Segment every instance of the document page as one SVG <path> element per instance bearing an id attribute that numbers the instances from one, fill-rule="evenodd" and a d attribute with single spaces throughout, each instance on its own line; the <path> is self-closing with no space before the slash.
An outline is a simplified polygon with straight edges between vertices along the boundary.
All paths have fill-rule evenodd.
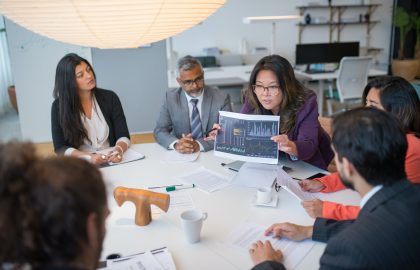
<path id="1" fill-rule="evenodd" d="M 189 189 L 177 190 L 169 192 L 167 192 L 163 189 L 164 190 L 158 190 L 158 192 L 164 193 L 170 195 L 170 205 L 168 211 L 169 212 L 180 212 L 194 208 L 194 206 L 192 198 L 191 198 Z M 158 214 L 162 214 L 165 212 L 162 210 L 155 205 L 151 205 L 151 210 L 153 215 Z"/>
<path id="2" fill-rule="evenodd" d="M 259 240 L 263 242 L 267 240 L 270 241 L 274 249 L 280 249 L 284 256 L 284 264 L 287 269 L 294 269 L 299 263 L 307 254 L 311 249 L 314 245 L 314 242 L 310 240 L 307 240 L 299 242 L 295 242 L 284 238 L 280 239 L 275 238 L 271 236 L 264 236 L 265 227 L 261 225 L 251 222 L 244 222 L 237 227 L 234 231 L 229 234 L 225 241 L 226 244 L 240 249 L 244 251 L 244 256 L 249 256 L 248 251 L 252 244 Z"/>
<path id="3" fill-rule="evenodd" d="M 215 156 L 218 156 L 238 160 L 262 163 L 277 164 L 278 160 L 278 145 L 270 139 L 273 135 L 278 135 L 280 116 L 260 115 L 248 115 L 244 114 L 221 111 L 219 113 L 219 123 L 221 127 L 216 137 L 214 149 Z"/>
<path id="4" fill-rule="evenodd" d="M 194 184 L 198 188 L 203 191 L 210 193 L 226 187 L 230 185 L 230 179 L 223 175 L 217 173 L 213 171 L 207 169 L 203 167 L 198 168 L 189 173 L 178 177 L 179 180 L 187 184 Z"/>
<path id="5" fill-rule="evenodd" d="M 277 174 L 277 165 L 255 163 L 246 162 L 242 166 L 237 174 L 233 178 L 232 184 L 240 186 L 259 188 L 263 187 L 270 188 L 272 187 L 273 183 L 276 178 Z"/>
<path id="6" fill-rule="evenodd" d="M 299 200 L 302 201 L 306 201 L 313 200 L 319 198 L 314 193 L 306 192 L 302 190 L 299 184 L 299 180 L 296 180 L 290 177 L 284 170 L 279 167 L 277 171 L 277 184 L 281 185 L 282 188 L 289 192 L 293 195 Z"/>

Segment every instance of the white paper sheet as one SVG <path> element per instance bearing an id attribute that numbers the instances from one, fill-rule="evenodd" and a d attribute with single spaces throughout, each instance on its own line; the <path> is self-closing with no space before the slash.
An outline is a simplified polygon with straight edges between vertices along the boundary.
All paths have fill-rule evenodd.
<path id="1" fill-rule="evenodd" d="M 313 193 L 302 191 L 301 187 L 299 185 L 299 180 L 292 179 L 284 170 L 279 167 L 277 171 L 277 184 L 281 185 L 282 187 L 296 197 L 298 200 L 303 201 L 307 201 L 317 199 L 318 197 Z"/>
<path id="2" fill-rule="evenodd" d="M 164 190 L 158 190 L 157 192 L 165 193 L 170 195 L 170 205 L 168 211 L 169 212 L 179 212 L 187 210 L 192 209 L 194 208 L 194 204 L 192 198 L 191 198 L 189 189 L 177 190 L 169 192 L 167 192 L 163 189 Z M 155 205 L 151 205 L 151 210 L 153 215 L 161 214 L 165 212 Z"/>
<path id="3" fill-rule="evenodd" d="M 172 150 L 174 151 L 167 151 L 164 158 L 163 162 L 168 163 L 185 163 L 192 162 L 196 160 L 200 154 L 200 152 L 199 151 L 191 154 L 184 154 L 177 152 L 179 151 Z"/>
<path id="4" fill-rule="evenodd" d="M 233 178 L 232 184 L 239 186 L 251 187 L 256 188 L 266 187 L 267 188 L 271 188 L 275 179 L 277 175 L 277 165 L 253 163 L 246 162 L 242 166 L 237 174 Z"/>
<path id="5" fill-rule="evenodd" d="M 174 262 L 172 256 L 167 247 L 157 249 L 153 250 L 136 254 L 113 260 L 107 260 L 107 268 L 101 268 L 101 270 L 177 270 Z"/>
<path id="6" fill-rule="evenodd" d="M 265 242 L 263 241 L 269 240 L 271 243 L 274 249 L 280 249 L 284 256 L 284 264 L 287 269 L 294 269 L 298 264 L 307 254 L 314 245 L 313 241 L 307 240 L 299 242 L 295 242 L 287 239 L 278 239 L 271 236 L 264 236 L 265 227 L 261 225 L 251 222 L 245 222 L 241 224 L 226 238 L 225 243 L 230 246 L 243 250 L 245 256 L 249 256 L 248 251 L 252 244 L 259 240 Z"/>
<path id="7" fill-rule="evenodd" d="M 201 168 L 196 169 L 189 173 L 178 177 L 179 180 L 187 184 L 194 184 L 198 188 L 203 191 L 210 193 L 218 190 L 230 185 L 230 179 L 223 175 L 217 173 L 213 171 L 207 169 L 203 167 L 199 167 Z"/>
<path id="8" fill-rule="evenodd" d="M 145 158 L 146 157 L 142 154 L 130 148 L 128 148 L 126 152 L 125 151 L 121 162 L 117 163 L 110 162 L 101 166 L 102 167 L 112 166 L 126 163 L 138 160 Z M 113 150 L 115 148 L 109 148 L 96 152 L 102 154 L 107 154 Z"/>
<path id="9" fill-rule="evenodd" d="M 221 126 L 215 141 L 214 152 L 216 156 L 245 161 L 261 163 L 277 164 L 278 160 L 278 145 L 269 138 L 279 134 L 279 125 L 280 117 L 267 115 L 248 115 L 244 114 L 221 111 L 219 113 L 219 123 Z"/>

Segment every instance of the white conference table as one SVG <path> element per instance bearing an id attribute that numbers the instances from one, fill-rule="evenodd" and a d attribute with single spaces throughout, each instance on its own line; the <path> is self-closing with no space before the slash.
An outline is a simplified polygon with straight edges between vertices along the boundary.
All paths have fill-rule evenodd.
<path id="1" fill-rule="evenodd" d="M 253 264 L 247 253 L 227 248 L 222 242 L 228 234 L 245 221 L 252 221 L 267 227 L 273 223 L 280 222 L 291 222 L 303 225 L 312 225 L 315 220 L 309 217 L 296 198 L 283 189 L 278 192 L 279 199 L 278 206 L 274 208 L 256 207 L 250 202 L 256 193 L 255 189 L 242 187 L 233 185 L 210 194 L 205 193 L 195 188 L 188 190 L 196 208 L 208 213 L 208 218 L 204 223 L 201 235 L 201 242 L 194 244 L 189 244 L 185 241 L 179 218 L 179 212 L 169 212 L 155 217 L 148 226 L 141 227 L 134 224 L 135 206 L 128 201 L 119 208 L 112 196 L 113 189 L 118 186 L 146 189 L 150 186 L 172 185 L 178 183 L 174 178 L 202 166 L 206 168 L 231 177 L 236 173 L 221 166 L 221 162 L 227 163 L 233 161 L 214 156 L 213 151 L 202 153 L 195 162 L 179 164 L 167 164 L 163 162 L 164 157 L 167 150 L 155 143 L 132 145 L 133 149 L 144 154 L 146 158 L 142 160 L 101 169 L 108 189 L 108 202 L 111 213 L 107 220 L 106 228 L 107 230 L 101 260 L 105 259 L 108 254 L 118 253 L 125 256 L 166 246 L 170 250 L 177 268 L 182 270 L 195 269 L 250 269 Z M 317 269 L 319 265 L 319 259 L 325 247 L 323 243 L 316 243 L 312 249 L 298 265 L 295 269 Z M 304 162 L 298 162 L 282 161 L 281 163 L 292 168 L 291 177 L 304 178 L 322 171 Z M 351 204 L 358 204 L 360 198 L 358 194 L 350 190 L 346 190 L 330 194 L 322 194 L 324 199 Z"/>
<path id="2" fill-rule="evenodd" d="M 298 80 L 306 82 L 311 81 L 318 81 L 317 97 L 318 109 L 319 114 L 322 115 L 323 109 L 324 89 L 326 81 L 336 79 L 338 76 L 338 70 L 333 72 L 319 73 L 308 73 L 303 70 L 294 69 L 295 75 Z M 387 75 L 387 71 L 378 69 L 371 68 L 368 75 L 369 77 L 382 76 Z"/>

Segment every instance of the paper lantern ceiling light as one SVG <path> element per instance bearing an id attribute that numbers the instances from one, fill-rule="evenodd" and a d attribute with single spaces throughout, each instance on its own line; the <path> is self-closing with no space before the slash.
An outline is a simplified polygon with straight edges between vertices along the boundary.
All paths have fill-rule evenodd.
<path id="1" fill-rule="evenodd" d="M 108 48 L 135 48 L 141 45 L 158 41 L 177 34 L 203 21 L 224 4 L 226 0 L 89 0 L 0 0 L 0 13 L 22 26 L 32 31 L 47 37 L 67 43 L 89 47 Z"/>

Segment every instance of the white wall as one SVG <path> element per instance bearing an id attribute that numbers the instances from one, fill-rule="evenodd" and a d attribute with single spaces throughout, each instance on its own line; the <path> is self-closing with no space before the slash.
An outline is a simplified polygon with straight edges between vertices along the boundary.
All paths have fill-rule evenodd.
<path id="1" fill-rule="evenodd" d="M 42 142 L 51 141 L 51 105 L 53 100 L 52 95 L 54 85 L 55 71 L 58 61 L 67 53 L 74 52 L 91 61 L 91 55 L 90 48 L 86 48 L 70 45 L 49 39 L 34 33 L 6 19 L 6 27 L 11 64 L 17 96 L 20 123 L 23 140 L 31 140 L 35 142 Z"/>
<path id="2" fill-rule="evenodd" d="M 253 16 L 278 15 L 298 15 L 299 11 L 296 6 L 308 5 L 309 2 L 316 2 L 326 5 L 328 0 L 297 0 L 293 1 L 269 0 L 228 0 L 225 6 L 220 9 L 204 22 L 174 37 L 173 42 L 174 49 L 180 57 L 187 54 L 202 55 L 203 48 L 216 46 L 227 52 L 240 53 L 241 40 L 245 39 L 251 48 L 258 46 L 270 48 L 271 24 L 244 24 L 242 21 L 244 17 Z M 388 59 L 391 30 L 391 16 L 393 0 L 373 0 L 369 2 L 383 4 L 373 14 L 371 20 L 381 21 L 372 30 L 371 46 L 380 47 L 386 49 L 377 56 L 380 63 L 386 63 Z M 276 53 L 281 54 L 294 64 L 295 57 L 295 46 L 298 40 L 297 20 L 277 22 L 277 28 Z M 347 26 L 342 30 L 341 41 L 360 41 L 362 47 L 366 45 L 366 25 Z M 307 27 L 303 33 L 302 43 L 327 42 L 329 37 L 328 26 L 323 27 Z M 358 17 L 360 13 L 365 13 L 367 8 L 362 9 L 349 9 L 344 12 L 343 18 Z M 360 4 L 362 0 L 333 0 L 331 4 Z M 328 18 L 328 9 L 316 11 L 309 11 L 312 17 L 321 16 Z"/>

